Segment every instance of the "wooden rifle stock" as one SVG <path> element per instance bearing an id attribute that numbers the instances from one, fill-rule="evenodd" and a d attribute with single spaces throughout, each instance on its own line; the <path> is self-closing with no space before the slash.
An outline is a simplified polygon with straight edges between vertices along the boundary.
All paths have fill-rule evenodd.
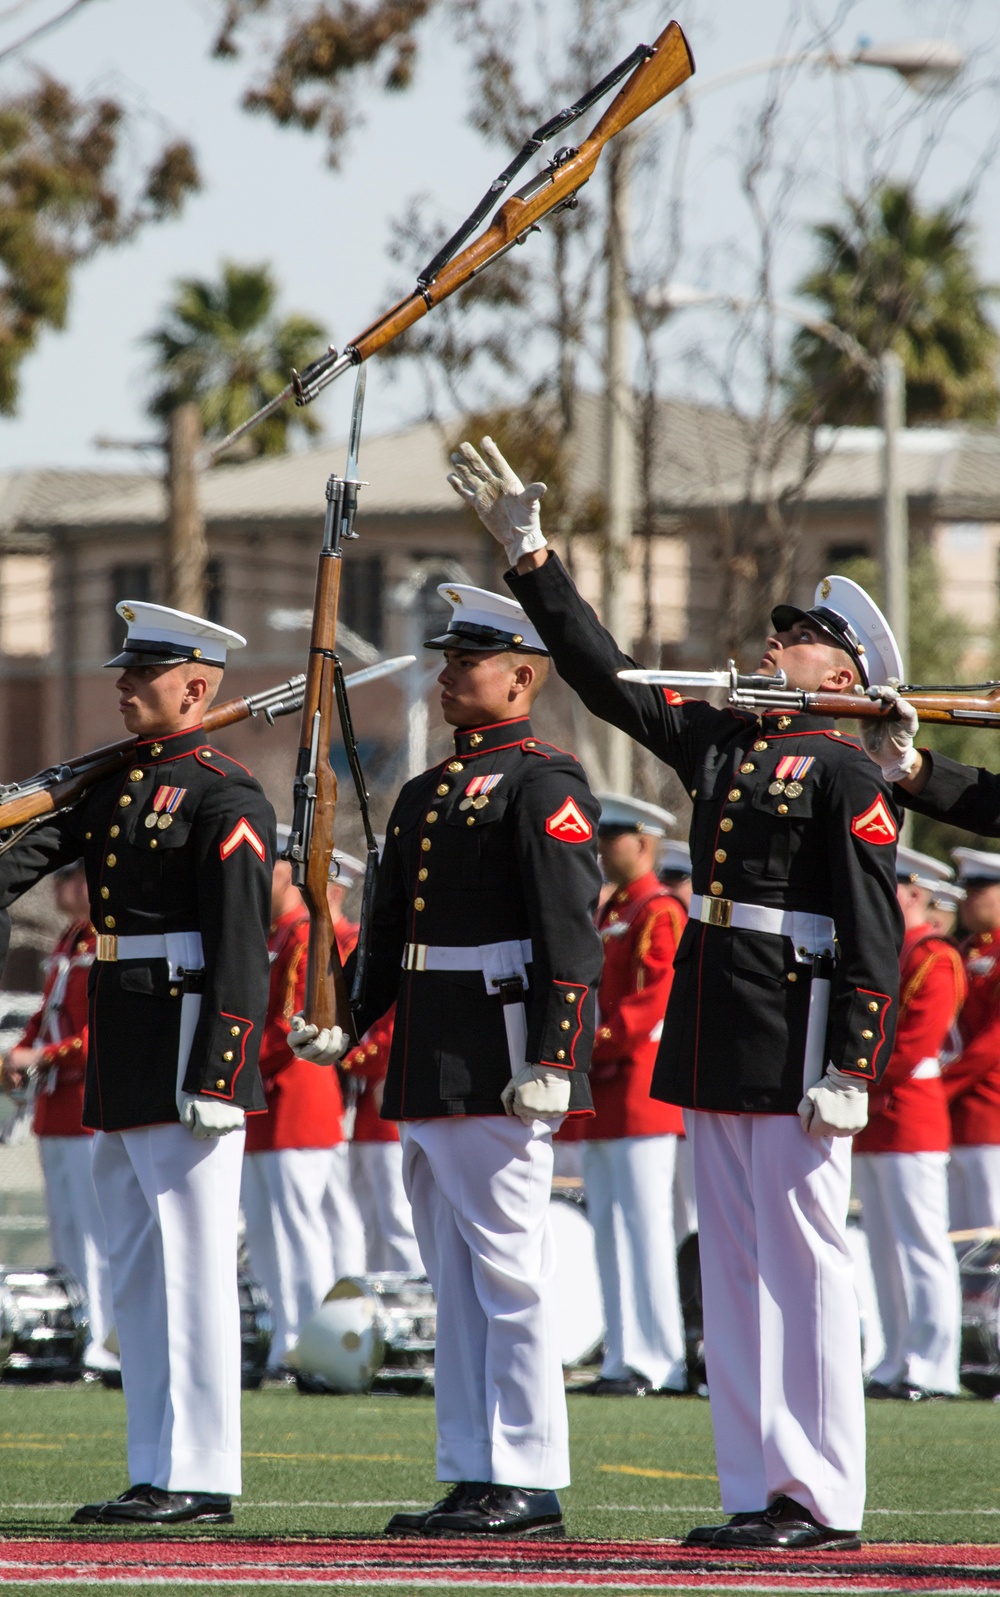
<path id="1" fill-rule="evenodd" d="M 901 687 L 900 693 L 915 710 L 921 723 L 977 727 L 1000 727 L 1000 683 L 984 683 L 971 688 Z M 802 695 L 802 708 L 819 715 L 864 720 L 893 718 L 892 707 L 860 695 L 817 692 L 807 692 Z"/>

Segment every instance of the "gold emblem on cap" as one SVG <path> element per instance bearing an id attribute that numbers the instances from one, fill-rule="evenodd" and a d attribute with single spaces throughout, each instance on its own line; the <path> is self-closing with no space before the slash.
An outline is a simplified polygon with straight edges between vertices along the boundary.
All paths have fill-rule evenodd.
<path id="1" fill-rule="evenodd" d="M 128 623 L 132 623 L 135 619 L 135 613 L 129 606 L 122 606 L 120 613 L 124 620 Z"/>
<path id="2" fill-rule="evenodd" d="M 820 586 L 820 595 L 824 600 L 829 597 L 831 590 L 831 583 L 829 578 L 824 578 Z"/>
<path id="3" fill-rule="evenodd" d="M 445 596 L 452 604 L 457 605 L 461 604 L 462 601 L 461 596 L 456 590 L 448 588 L 450 589 L 445 590 Z"/>

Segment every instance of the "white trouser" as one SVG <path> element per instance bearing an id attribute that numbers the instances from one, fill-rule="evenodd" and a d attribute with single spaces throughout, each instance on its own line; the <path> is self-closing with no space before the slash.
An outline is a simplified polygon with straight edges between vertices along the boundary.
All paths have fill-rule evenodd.
<path id="1" fill-rule="evenodd" d="M 342 1142 L 327 1151 L 327 1180 L 323 1198 L 323 1215 L 327 1233 L 332 1280 L 365 1274 L 366 1250 L 364 1223 L 352 1188 L 348 1143 Z"/>
<path id="2" fill-rule="evenodd" d="M 690 1141 L 687 1137 L 677 1137 L 676 1148 L 673 1201 L 675 1238 L 679 1246 L 688 1235 L 698 1231 L 698 1219 L 694 1175 L 693 1152 Z"/>
<path id="3" fill-rule="evenodd" d="M 42 1136 L 37 1140 L 45 1181 L 45 1196 L 53 1261 L 69 1270 L 86 1293 L 89 1321 L 89 1339 L 82 1362 L 91 1368 L 116 1369 L 119 1360 L 103 1346 L 113 1320 L 105 1227 L 92 1178 L 92 1137 Z"/>
<path id="4" fill-rule="evenodd" d="M 861 1203 L 885 1345 L 883 1359 L 871 1372 L 871 1379 L 886 1385 L 901 1381 L 934 1391 L 957 1393 L 961 1318 L 961 1299 L 957 1259 L 948 1235 L 947 1152 L 887 1153 L 854 1156 L 854 1185 Z"/>
<path id="5" fill-rule="evenodd" d="M 587 1214 L 593 1226 L 606 1326 L 606 1351 L 601 1372 L 604 1377 L 621 1378 L 632 1372 L 645 1377 L 654 1387 L 687 1388 L 685 1342 L 677 1279 L 673 1193 L 676 1135 L 585 1141 L 582 1145 Z"/>
<path id="6" fill-rule="evenodd" d="M 423 1267 L 413 1228 L 412 1215 L 403 1182 L 401 1144 L 394 1142 L 351 1142 L 349 1160 L 352 1186 L 364 1226 L 366 1245 L 366 1268 L 368 1272 L 399 1271 L 421 1274 Z"/>
<path id="7" fill-rule="evenodd" d="M 865 1427 L 859 1317 L 845 1227 L 850 1190 L 851 1141 L 809 1137 L 796 1116 L 730 1115 L 685 1111 L 685 1127 L 693 1142 L 698 1208 L 707 1372 L 722 1501 L 726 1514 L 763 1509 L 778 1495 L 787 1494 L 827 1526 L 853 1531 L 861 1526 L 865 1493 Z"/>
<path id="8" fill-rule="evenodd" d="M 954 1231 L 982 1228 L 1000 1228 L 1000 1145 L 952 1146 L 949 1170 L 950 1227 Z"/>
<path id="9" fill-rule="evenodd" d="M 246 1224 L 246 1242 L 252 1271 L 270 1296 L 274 1321 L 274 1333 L 268 1368 L 278 1368 L 298 1338 L 303 1324 L 313 1314 L 334 1283 L 329 1236 L 322 1205 L 329 1181 L 330 1148 L 263 1151 L 247 1155 L 243 1163 L 241 1198 Z"/>
<path id="10" fill-rule="evenodd" d="M 127 1412 L 129 1482 L 149 1483 L 164 1490 L 232 1494 L 241 1490 L 240 1417 L 241 1383 L 240 1317 L 237 1284 L 237 1245 L 241 1162 L 245 1137 L 242 1129 L 216 1139 L 196 1140 L 186 1126 L 166 1124 L 113 1133 L 95 1133 L 93 1175 L 107 1231 L 112 1292 Z"/>
<path id="11" fill-rule="evenodd" d="M 560 1356 L 559 1322 L 554 1293 L 555 1251 L 548 1218 L 552 1175 L 552 1122 L 535 1121 L 527 1127 L 516 1117 L 483 1116 L 420 1120 L 401 1123 L 404 1177 L 420 1251 L 437 1299 L 435 1394 L 438 1437 L 437 1474 L 444 1481 L 487 1481 L 529 1488 L 557 1489 L 569 1483 L 568 1421 Z"/>

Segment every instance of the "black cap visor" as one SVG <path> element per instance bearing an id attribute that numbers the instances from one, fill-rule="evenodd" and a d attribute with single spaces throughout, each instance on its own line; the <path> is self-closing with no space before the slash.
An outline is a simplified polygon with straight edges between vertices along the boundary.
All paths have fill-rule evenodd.
<path id="1" fill-rule="evenodd" d="M 223 668 L 225 662 L 210 658 L 202 652 L 196 655 L 193 648 L 186 650 L 172 644 L 132 641 L 121 652 L 105 662 L 105 668 L 115 668 L 167 666 L 190 662 Z"/>
<path id="2" fill-rule="evenodd" d="M 425 641 L 422 647 L 439 650 L 459 650 L 467 652 L 516 652 L 547 655 L 548 651 L 524 644 L 519 635 L 470 622 L 462 622 L 449 629 L 446 633 Z"/>
<path id="3" fill-rule="evenodd" d="M 869 685 L 869 674 L 860 642 L 847 620 L 836 612 L 824 606 L 818 606 L 808 611 L 789 604 L 775 606 L 771 616 L 772 624 L 777 632 L 787 632 L 797 623 L 810 623 L 823 633 L 832 646 L 848 654 L 858 671 L 864 686 Z"/>

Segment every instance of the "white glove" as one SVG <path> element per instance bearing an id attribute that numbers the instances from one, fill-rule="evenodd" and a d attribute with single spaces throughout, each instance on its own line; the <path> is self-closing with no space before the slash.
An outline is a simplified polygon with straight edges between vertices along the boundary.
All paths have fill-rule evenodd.
<path id="1" fill-rule="evenodd" d="M 351 1043 L 348 1033 L 337 1026 L 320 1029 L 316 1025 L 305 1023 L 303 1015 L 293 1017 L 288 1037 L 289 1046 L 296 1056 L 318 1065 L 329 1066 L 341 1059 Z"/>
<path id="2" fill-rule="evenodd" d="M 245 1123 L 245 1111 L 240 1107 L 213 1099 L 201 1097 L 182 1092 L 180 1096 L 179 1109 L 181 1123 L 191 1129 L 196 1140 L 216 1138 L 243 1127 Z"/>
<path id="3" fill-rule="evenodd" d="M 485 437 L 481 440 L 482 455 L 469 443 L 463 442 L 450 459 L 455 469 L 447 479 L 454 489 L 474 510 L 496 540 L 502 544 L 512 568 L 522 555 L 544 548 L 547 543 L 540 526 L 540 500 L 547 491 L 545 483 L 533 482 L 525 486 L 507 462 L 491 438 Z"/>
<path id="4" fill-rule="evenodd" d="M 852 1136 L 863 1129 L 868 1122 L 868 1094 L 866 1084 L 830 1066 L 819 1084 L 807 1090 L 798 1107 L 798 1113 L 804 1129 L 815 1138 Z"/>
<path id="5" fill-rule="evenodd" d="M 501 1100 L 508 1115 L 518 1117 L 528 1126 L 536 1119 L 557 1119 L 565 1114 L 569 1106 L 571 1085 L 568 1071 L 540 1065 L 528 1065 L 519 1070 L 503 1090 Z"/>
<path id="6" fill-rule="evenodd" d="M 921 755 L 913 745 L 919 724 L 917 714 L 913 707 L 892 686 L 879 686 L 867 689 L 867 696 L 895 709 L 896 715 L 882 719 L 862 719 L 860 737 L 862 745 L 871 760 L 880 767 L 886 780 L 890 782 L 898 781 L 910 775 L 921 764 Z"/>

